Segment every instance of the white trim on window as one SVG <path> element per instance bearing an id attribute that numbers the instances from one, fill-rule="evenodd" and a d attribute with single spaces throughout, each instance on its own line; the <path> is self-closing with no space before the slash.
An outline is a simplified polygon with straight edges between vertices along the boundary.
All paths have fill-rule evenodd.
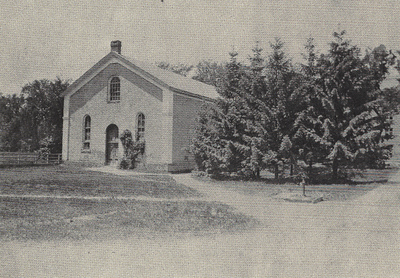
<path id="1" fill-rule="evenodd" d="M 83 121 L 83 131 L 82 142 L 83 140 L 82 148 L 82 152 L 90 152 L 90 148 L 91 132 L 91 118 L 89 115 L 85 115 Z"/>
<path id="2" fill-rule="evenodd" d="M 136 121 L 136 134 L 137 140 L 142 139 L 144 138 L 145 132 L 145 117 L 144 113 L 141 112 L 137 114 Z"/>
<path id="3" fill-rule="evenodd" d="M 108 95 L 108 102 L 120 102 L 121 96 L 121 79 L 117 76 L 115 76 L 111 78 L 109 82 Z"/>

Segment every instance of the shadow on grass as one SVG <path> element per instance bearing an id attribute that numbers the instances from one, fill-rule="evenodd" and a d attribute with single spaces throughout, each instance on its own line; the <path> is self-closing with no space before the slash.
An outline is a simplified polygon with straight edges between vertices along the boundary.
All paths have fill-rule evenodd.
<path id="1" fill-rule="evenodd" d="M 85 200 L 79 199 L 59 200 L 55 199 L 1 198 L 0 220 L 2 228 L 0 235 L 1 240 L 47 240 L 70 239 L 78 240 L 83 239 L 103 239 L 127 237 L 152 236 L 158 234 L 170 236 L 189 234 L 198 235 L 241 231 L 249 229 L 257 225 L 257 221 L 247 216 L 237 213 L 230 207 L 221 203 L 195 201 L 167 202 L 103 200 Z"/>
<path id="2" fill-rule="evenodd" d="M 342 169 L 336 178 L 332 177 L 330 170 L 325 167 L 319 167 L 321 168 L 316 168 L 310 173 L 302 175 L 301 174 L 290 176 L 286 174 L 276 178 L 270 177 L 272 174 L 265 175 L 261 175 L 261 177 L 257 178 L 246 176 L 224 174 L 226 175 L 207 175 L 201 172 L 194 172 L 193 174 L 196 178 L 204 180 L 213 181 L 211 180 L 218 181 L 251 182 L 260 182 L 273 185 L 286 184 L 298 184 L 302 181 L 302 177 L 305 176 L 305 181 L 307 185 L 352 185 L 376 183 L 387 183 L 392 176 L 400 170 L 397 168 L 375 169 Z"/>

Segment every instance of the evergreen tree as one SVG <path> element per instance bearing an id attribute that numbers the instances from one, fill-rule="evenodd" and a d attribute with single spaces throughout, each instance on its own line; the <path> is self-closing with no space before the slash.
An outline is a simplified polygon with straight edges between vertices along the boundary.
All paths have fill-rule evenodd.
<path id="1" fill-rule="evenodd" d="M 324 114 L 321 98 L 323 97 L 322 90 L 317 81 L 319 74 L 317 65 L 318 55 L 316 51 L 313 38 L 309 38 L 305 46 L 306 53 L 302 55 L 307 63 L 301 65 L 301 73 L 302 81 L 298 88 L 294 91 L 297 97 L 300 111 L 296 115 L 293 125 L 293 133 L 292 138 L 297 159 L 303 160 L 308 167 L 308 175 L 310 176 L 312 173 L 313 164 L 317 162 L 323 162 L 328 154 L 327 149 L 328 141 L 324 140 L 323 135 L 323 128 L 324 124 L 322 115 Z"/>
<path id="2" fill-rule="evenodd" d="M 393 90 L 380 90 L 380 85 L 395 60 L 395 56 L 382 45 L 362 56 L 360 50 L 344 38 L 345 32 L 335 33 L 328 54 L 317 54 L 312 38 L 307 41 L 305 58 L 306 62 L 299 70 L 294 67 L 284 51 L 284 45 L 278 38 L 271 44 L 272 52 L 265 60 L 262 55 L 262 49 L 257 45 L 253 50 L 247 67 L 236 61 L 237 53 L 230 53 L 231 58 L 217 84 L 221 98 L 213 104 L 207 106 L 200 115 L 197 136 L 192 143 L 192 151 L 195 155 L 200 169 L 213 174 L 234 174 L 256 178 L 260 176 L 260 171 L 267 168 L 273 169 L 277 179 L 284 165 L 290 164 L 292 175 L 298 161 L 304 161 L 311 176 L 313 164 L 320 162 L 331 166 L 334 179 L 338 178 L 339 165 L 359 166 L 363 163 L 367 166 L 378 166 L 390 156 L 390 147 L 384 142 L 392 136 L 387 132 L 390 127 L 389 116 L 393 109 L 388 100 L 398 97 Z"/>
<path id="3" fill-rule="evenodd" d="M 296 93 L 296 89 L 299 85 L 300 79 L 298 75 L 295 71 L 290 59 L 286 55 L 284 51 L 284 43 L 279 39 L 275 39 L 275 42 L 271 44 L 272 52 L 269 56 L 265 71 L 266 73 L 266 92 L 262 99 L 267 107 L 264 112 L 268 119 L 267 138 L 268 151 L 264 159 L 265 163 L 274 169 L 275 176 L 277 179 L 280 171 L 279 167 L 284 165 L 288 160 L 293 165 L 294 159 L 291 139 L 292 137 L 292 128 L 296 115 L 301 110 L 301 100 Z"/>
<path id="4" fill-rule="evenodd" d="M 224 172 L 233 173 L 239 173 L 241 169 L 241 164 L 246 157 L 245 153 L 248 149 L 243 144 L 243 137 L 241 136 L 244 129 L 244 123 L 242 117 L 245 114 L 244 109 L 245 105 L 241 98 L 241 80 L 243 75 L 242 66 L 236 60 L 237 53 L 230 53 L 231 59 L 227 66 L 225 79 L 221 80 L 221 84 L 218 91 L 223 98 L 217 100 L 215 104 L 207 105 L 199 117 L 199 126 L 197 130 L 197 136 L 193 141 L 191 149 L 195 156 L 200 169 L 206 171 L 211 174 L 218 175 Z"/>
<path id="5" fill-rule="evenodd" d="M 345 32 L 334 33 L 334 40 L 330 45 L 329 55 L 320 55 L 316 64 L 316 70 L 312 84 L 316 97 L 311 100 L 311 105 L 306 114 L 308 122 L 315 126 L 308 130 L 310 141 L 314 140 L 314 144 L 319 145 L 318 150 L 325 150 L 321 154 L 327 154 L 325 159 L 331 162 L 332 169 L 332 175 L 335 180 L 338 176 L 339 165 L 365 159 L 367 157 L 377 162 L 387 157 L 387 152 L 383 150 L 382 143 L 387 115 L 380 109 L 382 102 L 380 98 L 381 93 L 379 86 L 387 73 L 390 63 L 389 56 L 384 53 L 383 49 L 378 49 L 361 59 L 360 49 L 352 45 L 349 40 L 344 39 Z"/>

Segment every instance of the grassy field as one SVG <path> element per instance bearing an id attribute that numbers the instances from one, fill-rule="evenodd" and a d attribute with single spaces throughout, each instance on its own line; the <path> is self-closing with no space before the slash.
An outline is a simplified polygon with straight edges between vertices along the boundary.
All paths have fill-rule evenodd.
<path id="1" fill-rule="evenodd" d="M 7 168 L 0 169 L 0 194 L 54 195 L 73 196 L 103 196 L 107 197 L 116 196 L 143 196 L 159 198 L 177 198 L 198 197 L 199 193 L 192 189 L 178 184 L 169 175 L 139 176 L 121 176 L 93 171 L 88 171 L 77 167 L 61 165 L 55 166 L 29 167 Z"/>
<path id="2" fill-rule="evenodd" d="M 257 221 L 220 202 L 205 201 L 204 195 L 194 189 L 177 183 L 171 176 L 146 174 L 122 176 L 77 168 L 72 166 L 60 165 L 54 166 L 7 168 L 0 169 L 0 207 L 0 239 L 28 239 L 43 240 L 67 238 L 71 239 L 114 238 L 132 236 L 150 236 L 155 234 L 196 233 L 219 233 L 247 229 L 256 225 Z M 374 189 L 393 174 L 394 170 L 386 171 L 370 171 L 358 176 L 359 184 L 353 185 L 311 185 L 306 187 L 306 195 L 316 197 L 323 196 L 324 201 L 341 201 L 354 199 Z M 238 181 L 208 181 L 211 185 L 249 196 L 273 198 L 285 193 L 300 193 L 303 189 L 295 184 L 279 184 L 266 180 L 256 182 Z"/>
<path id="3" fill-rule="evenodd" d="M 198 192 L 183 185 L 177 184 L 171 177 L 166 175 L 120 176 L 84 170 L 67 166 L 48 166 L 41 167 L 4 168 L 0 170 L 0 202 L 0 240 L 7 240 L 11 239 L 24 240 L 81 239 L 105 239 L 135 236 L 151 236 L 156 234 L 195 233 L 217 233 L 233 231 L 248 228 L 256 223 L 253 219 L 238 213 L 228 206 L 217 202 L 211 202 L 187 200 L 188 197 L 194 198 L 202 196 Z M 145 200 L 135 200 L 134 197 L 144 197 L 149 198 Z M 133 197 L 128 199 L 121 197 Z"/>
<path id="4" fill-rule="evenodd" d="M 306 187 L 306 196 L 314 197 L 317 198 L 323 196 L 323 200 L 328 201 L 340 201 L 353 200 L 367 193 L 381 185 L 389 182 L 388 180 L 398 171 L 397 167 L 392 169 L 354 171 L 354 176 L 353 178 L 354 184 L 350 185 L 346 184 L 330 184 L 308 185 Z M 203 177 L 196 177 L 196 179 L 206 181 L 221 187 L 248 195 L 252 195 L 263 196 L 267 198 L 274 198 L 286 193 L 297 193 L 301 196 L 303 188 L 297 184 L 287 182 L 287 183 L 281 181 L 279 182 L 272 178 L 265 178 L 259 181 L 238 181 L 234 180 L 226 181 L 218 181 Z"/>
<path id="5" fill-rule="evenodd" d="M 247 228 L 255 223 L 251 218 L 235 213 L 225 204 L 196 201 L 170 202 L 160 202 L 125 200 L 111 200 L 59 199 L 49 198 L 43 199 L 1 198 L 0 213 L 0 239 L 23 239 L 43 240 L 64 239 L 108 239 L 135 236 L 153 236 L 158 233 L 168 234 L 173 233 L 205 233 L 217 233 L 233 231 Z"/>
<path id="6" fill-rule="evenodd" d="M 317 198 L 322 196 L 324 201 L 341 201 L 352 200 L 369 192 L 379 186 L 379 183 L 366 183 L 368 184 L 350 185 L 310 185 L 306 186 L 306 196 Z M 280 194 L 287 193 L 295 193 L 302 194 L 302 187 L 296 184 L 291 183 L 279 184 L 260 182 L 248 182 L 236 181 L 222 182 L 220 181 L 217 183 L 227 189 L 236 191 L 248 195 L 254 195 L 263 196 L 267 198 L 272 198 L 279 197 Z"/>

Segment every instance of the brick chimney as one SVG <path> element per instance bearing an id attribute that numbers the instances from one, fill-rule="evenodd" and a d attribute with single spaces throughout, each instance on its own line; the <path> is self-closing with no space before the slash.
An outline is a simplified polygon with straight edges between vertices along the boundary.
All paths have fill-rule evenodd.
<path id="1" fill-rule="evenodd" d="M 121 54 L 121 48 L 122 44 L 121 41 L 117 40 L 116 41 L 112 41 L 111 44 L 111 51 L 118 52 L 116 53 Z"/>

